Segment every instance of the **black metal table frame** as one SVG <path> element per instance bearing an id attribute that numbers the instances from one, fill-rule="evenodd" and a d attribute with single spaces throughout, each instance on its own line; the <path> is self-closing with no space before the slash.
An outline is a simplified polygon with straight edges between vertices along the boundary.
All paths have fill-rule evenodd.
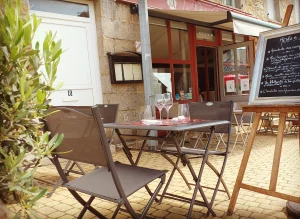
<path id="1" fill-rule="evenodd" d="M 223 165 L 219 174 L 218 180 L 211 200 L 209 203 L 200 184 L 201 179 L 205 164 L 207 163 L 208 157 L 208 150 L 210 143 L 212 137 L 214 133 L 214 127 L 220 125 L 229 124 L 229 121 L 203 121 L 205 122 L 200 122 L 188 124 L 182 124 L 166 126 L 150 125 L 151 126 L 143 125 L 134 125 L 131 123 L 112 123 L 104 124 L 104 128 L 110 128 L 114 129 L 120 140 L 123 146 L 123 150 L 130 163 L 133 165 L 137 165 L 141 156 L 142 152 L 146 152 L 159 153 L 166 159 L 175 167 L 174 163 L 169 157 L 162 155 L 167 153 L 164 151 L 157 150 L 157 151 L 148 150 L 144 149 L 147 140 L 158 140 L 175 143 L 174 144 L 177 150 L 177 155 L 181 160 L 184 166 L 188 166 L 188 168 L 195 182 L 194 186 L 195 186 L 193 194 L 192 199 L 172 194 L 166 193 L 166 198 L 171 198 L 176 200 L 185 202 L 190 203 L 190 206 L 187 218 L 190 218 L 194 205 L 198 205 L 206 207 L 208 210 L 208 215 L 210 212 L 213 216 L 217 216 L 216 215 L 212 208 L 224 171 L 227 158 L 227 156 L 224 157 Z M 204 149 L 204 153 L 202 157 L 202 163 L 199 171 L 198 178 L 193 167 L 192 166 L 187 154 L 182 153 L 181 149 L 181 145 L 178 140 L 176 133 L 190 131 L 194 129 L 202 128 L 203 127 L 211 127 L 210 136 Z M 128 135 L 120 133 L 120 129 L 144 130 L 148 130 L 145 136 L 139 135 Z M 140 149 L 129 148 L 125 140 L 126 139 L 144 140 Z M 169 131 L 169 134 L 165 137 L 161 137 L 149 136 L 150 130 L 163 131 Z M 135 162 L 132 155 L 131 150 L 135 150 L 140 151 Z M 185 177 L 179 168 L 176 168 L 181 175 L 185 182 L 190 188 L 190 183 L 188 183 Z M 196 200 L 196 196 L 198 189 L 203 200 L 203 201 Z M 176 164 L 177 164 L 179 160 L 178 158 Z M 155 200 L 161 203 L 161 201 Z M 161 200 L 163 197 L 161 195 Z"/>

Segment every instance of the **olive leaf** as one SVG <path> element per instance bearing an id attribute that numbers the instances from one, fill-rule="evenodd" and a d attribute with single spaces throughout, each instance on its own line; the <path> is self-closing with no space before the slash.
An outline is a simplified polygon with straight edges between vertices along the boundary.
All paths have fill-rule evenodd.
<path id="1" fill-rule="evenodd" d="M 16 212 L 14 218 L 39 218 L 38 214 L 33 210 L 35 203 L 46 194 L 47 190 L 45 188 L 36 186 L 33 181 L 33 176 L 38 166 L 41 162 L 43 158 L 49 155 L 60 145 L 63 140 L 63 135 L 57 135 L 51 138 L 49 132 L 42 132 L 43 126 L 42 122 L 47 115 L 47 111 L 50 101 L 49 97 L 53 91 L 62 87 L 62 83 L 54 83 L 57 76 L 57 69 L 63 49 L 61 48 L 62 42 L 59 38 L 56 42 L 56 34 L 50 31 L 46 35 L 44 41 L 33 43 L 33 39 L 41 20 L 35 14 L 23 16 L 21 12 L 21 0 L 0 0 L 0 109 L 0 199 L 5 203 L 13 203 L 17 202 L 21 209 L 20 211 Z M 40 70 L 43 63 L 45 65 L 46 73 Z"/>

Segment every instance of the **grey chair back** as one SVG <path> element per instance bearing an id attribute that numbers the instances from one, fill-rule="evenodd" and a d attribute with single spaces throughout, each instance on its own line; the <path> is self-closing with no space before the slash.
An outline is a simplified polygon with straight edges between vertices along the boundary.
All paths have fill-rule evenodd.
<path id="1" fill-rule="evenodd" d="M 61 134 L 62 132 L 64 135 L 64 139 L 61 145 L 55 149 L 55 154 L 60 158 L 91 164 L 99 166 L 108 166 L 106 153 L 104 149 L 104 145 L 108 143 L 107 142 L 105 135 L 99 135 L 98 126 L 93 116 L 68 107 L 52 107 L 50 111 L 60 110 L 59 111 L 50 115 L 46 119 L 46 124 L 47 128 L 52 134 L 52 136 L 57 133 Z M 92 112 L 90 106 L 88 112 Z M 87 110 L 87 107 L 81 109 Z"/>
<path id="2" fill-rule="evenodd" d="M 190 117 L 191 119 L 210 120 L 223 120 L 232 121 L 232 116 L 233 104 L 232 100 L 227 102 L 195 102 L 189 103 Z M 215 127 L 215 133 L 230 133 L 230 130 L 231 124 L 227 125 L 223 125 Z M 195 131 L 200 132 L 210 132 L 210 128 L 209 127 L 207 128 L 203 128 L 195 130 Z"/>
<path id="3" fill-rule="evenodd" d="M 118 104 L 97 104 L 98 109 L 100 110 L 100 114 L 102 115 L 102 120 L 103 124 L 108 123 L 112 123 L 116 122 L 118 113 Z"/>

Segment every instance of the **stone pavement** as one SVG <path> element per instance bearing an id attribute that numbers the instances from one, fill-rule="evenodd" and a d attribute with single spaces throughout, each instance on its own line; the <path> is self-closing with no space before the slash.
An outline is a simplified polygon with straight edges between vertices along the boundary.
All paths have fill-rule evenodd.
<path id="1" fill-rule="evenodd" d="M 285 209 L 286 201 L 245 190 L 241 190 L 237 202 L 233 216 L 227 216 L 226 213 L 229 203 L 226 193 L 218 192 L 213 208 L 217 214 L 217 218 L 225 218 L 240 219 L 247 218 L 268 219 L 287 218 Z M 244 179 L 249 184 L 267 188 L 269 183 L 276 136 L 270 134 L 268 135 L 258 135 L 256 138 Z M 298 139 L 296 135 L 288 135 L 284 140 L 277 190 L 300 197 L 300 159 L 299 154 Z M 65 219 L 74 218 L 78 215 L 82 207 L 65 188 L 58 188 L 51 198 L 43 198 L 39 201 L 36 209 L 40 214 L 42 218 L 61 218 Z M 167 199 L 164 199 L 161 205 L 153 204 L 148 214 L 156 218 L 177 219 L 186 218 L 189 206 L 189 204 L 184 203 Z M 224 175 L 224 179 L 231 193 L 233 188 L 239 168 L 243 152 L 238 144 L 234 151 L 229 155 Z M 163 158 L 157 154 L 149 154 L 144 153 L 139 165 L 157 169 L 169 169 L 171 172 L 172 166 Z M 188 190 L 180 176 L 176 173 L 168 192 L 176 194 L 180 194 L 188 197 L 192 197 L 192 191 Z M 39 168 L 36 177 L 53 183 L 59 179 L 57 172 L 53 165 L 47 165 Z M 135 211 L 142 210 L 147 202 L 149 197 L 145 189 L 143 189 L 129 197 Z M 116 206 L 114 203 L 103 201 L 96 198 L 92 205 L 104 215 L 108 218 L 110 218 Z M 214 186 L 216 182 L 216 177 L 209 168 L 205 168 L 201 185 Z M 195 206 L 192 215 L 193 218 L 205 218 L 206 208 Z M 122 150 L 114 154 L 114 158 L 122 162 L 128 163 Z M 218 168 L 221 164 L 221 157 L 209 157 L 210 161 Z M 190 181 L 192 179 L 187 168 L 187 167 L 180 166 Z M 116 218 L 131 218 L 127 213 L 120 212 Z M 192 163 L 196 170 L 200 165 L 200 160 L 194 159 Z M 88 211 L 83 218 L 97 218 Z M 84 169 L 88 171 L 94 168 L 90 165 L 83 165 Z M 213 191 L 204 189 L 209 199 Z M 13 211 L 17 210 L 15 206 L 10 206 L 9 209 Z M 44 184 L 50 189 L 52 185 Z M 76 177 L 75 173 L 70 176 Z"/>

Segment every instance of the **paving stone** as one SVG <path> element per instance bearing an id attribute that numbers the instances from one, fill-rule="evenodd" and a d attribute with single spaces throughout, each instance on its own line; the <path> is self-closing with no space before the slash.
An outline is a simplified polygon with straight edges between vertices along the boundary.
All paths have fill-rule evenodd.
<path id="1" fill-rule="evenodd" d="M 47 215 L 47 217 L 52 218 L 62 218 L 65 214 L 65 212 L 57 211 L 53 213 Z"/>
<path id="2" fill-rule="evenodd" d="M 251 218 L 256 219 L 287 219 L 284 209 L 287 201 L 276 198 L 241 189 L 238 197 L 234 214 L 230 216 L 226 215 L 229 203 L 229 201 L 225 193 L 218 192 L 213 208 L 217 214 L 216 218 L 241 219 Z M 273 155 L 274 145 L 276 136 L 270 135 L 264 136 L 258 135 L 249 162 L 245 175 L 244 182 L 255 186 L 269 184 Z M 292 192 L 296 195 L 300 187 L 300 180 L 299 167 L 300 159 L 298 153 L 294 152 L 298 150 L 298 140 L 296 136 L 287 136 L 284 142 L 281 162 L 280 171 L 278 182 L 278 190 Z M 59 187 L 55 192 L 51 198 L 42 198 L 38 203 L 36 208 L 43 218 L 76 218 L 83 207 L 69 192 L 66 188 Z M 190 204 L 184 203 L 165 198 L 160 205 L 154 202 L 149 210 L 148 214 L 156 218 L 167 218 L 174 219 L 186 218 Z M 244 151 L 237 146 L 233 152 L 229 155 L 224 175 L 224 179 L 231 193 L 233 190 L 239 167 Z M 158 154 L 143 154 L 140 161 L 139 165 L 156 169 L 169 169 L 169 174 L 173 167 L 168 163 Z M 175 194 L 179 194 L 190 199 L 194 190 L 189 190 L 178 173 L 174 173 L 174 179 L 169 188 L 168 192 Z M 141 190 L 133 194 L 129 199 L 135 211 L 141 212 L 149 200 L 149 196 L 145 189 Z M 99 199 L 95 199 L 92 206 L 110 219 L 116 207 L 115 203 Z M 55 182 L 58 178 L 55 167 L 52 165 L 38 167 L 38 171 L 35 177 L 41 177 L 46 180 Z M 208 168 L 204 169 L 202 184 L 211 187 L 215 186 L 216 180 L 216 175 Z M 204 218 L 207 212 L 206 208 L 199 206 L 194 206 L 192 214 L 192 218 Z M 118 151 L 113 154 L 114 159 L 124 163 L 128 163 L 122 151 Z M 212 157 L 209 159 L 217 168 L 221 168 L 221 159 Z M 200 168 L 201 160 L 193 159 L 191 162 L 196 171 Z M 184 167 L 180 164 L 180 167 L 188 179 L 192 181 L 188 168 Z M 129 214 L 120 211 L 117 218 L 132 218 Z M 95 168 L 91 165 L 82 164 L 82 167 L 88 172 Z M 212 191 L 207 189 L 203 189 L 209 201 L 212 195 Z M 84 218 L 97 218 L 93 214 L 87 211 Z M 12 204 L 8 209 L 16 212 L 18 207 Z M 151 189 L 156 188 L 157 182 L 149 184 Z M 78 177 L 76 174 L 70 174 L 70 179 Z M 90 197 L 87 195 L 82 196 L 86 200 Z M 196 199 L 203 200 L 199 194 Z M 138 154 L 132 152 L 134 157 Z M 211 214 L 208 218 L 213 218 Z"/>
<path id="3" fill-rule="evenodd" d="M 252 212 L 244 210 L 238 210 L 234 213 L 236 214 L 244 217 L 249 217 L 252 213 Z"/>

